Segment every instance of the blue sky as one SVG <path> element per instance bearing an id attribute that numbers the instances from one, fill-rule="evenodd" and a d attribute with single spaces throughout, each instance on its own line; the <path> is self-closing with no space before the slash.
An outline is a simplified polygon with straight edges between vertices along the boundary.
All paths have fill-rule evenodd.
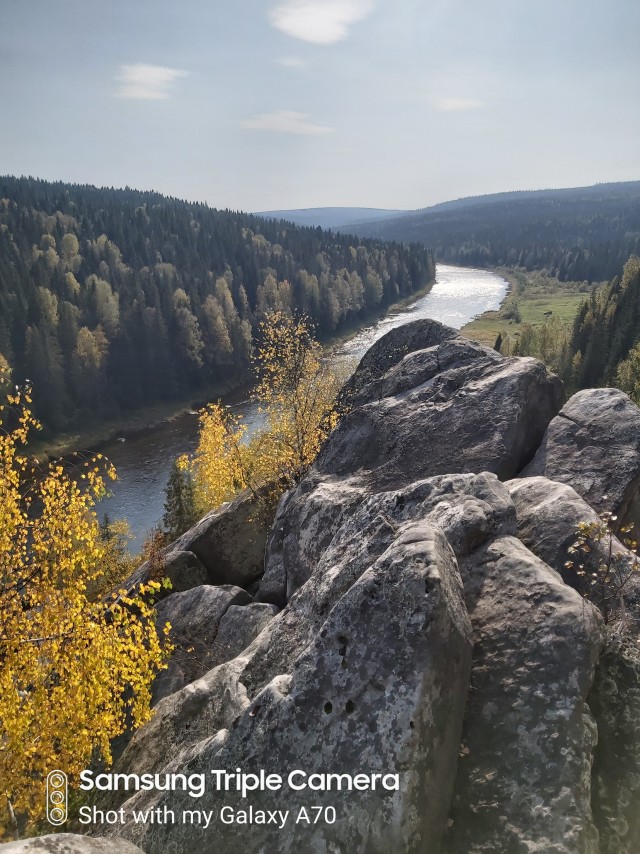
<path id="1" fill-rule="evenodd" d="M 0 173 L 156 190 L 175 196 L 246 210 L 342 205 L 415 208 L 458 197 L 505 190 L 584 185 L 606 181 L 640 179 L 640 50 L 640 4 L 635 0 L 313 0 L 57 0 L 0 0 Z"/>

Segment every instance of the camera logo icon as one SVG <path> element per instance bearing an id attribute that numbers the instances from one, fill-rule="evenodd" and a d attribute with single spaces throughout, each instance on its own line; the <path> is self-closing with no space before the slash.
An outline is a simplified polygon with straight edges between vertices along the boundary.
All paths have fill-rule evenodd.
<path id="1" fill-rule="evenodd" d="M 57 826 L 61 825 L 67 821 L 67 814 L 68 784 L 67 776 L 63 771 L 57 770 L 53 770 L 47 776 L 46 798 L 47 814 L 47 819 L 50 824 Z"/>

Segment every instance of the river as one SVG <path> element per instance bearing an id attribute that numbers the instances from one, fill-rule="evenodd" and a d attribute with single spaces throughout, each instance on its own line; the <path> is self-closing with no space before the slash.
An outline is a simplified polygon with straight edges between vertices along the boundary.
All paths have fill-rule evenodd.
<path id="1" fill-rule="evenodd" d="M 163 513 L 164 491 L 173 460 L 180 455 L 194 451 L 197 441 L 198 419 L 194 413 L 180 415 L 155 427 L 131 435 L 124 440 L 114 440 L 100 449 L 116 467 L 118 478 L 110 487 L 110 495 L 99 504 L 97 509 L 100 519 L 107 513 L 111 520 L 125 517 L 135 538 L 131 545 L 132 552 L 140 548 L 148 531 L 161 522 Z M 391 329 L 412 320 L 430 317 L 455 328 L 460 328 L 484 311 L 497 309 L 504 298 L 508 285 L 504 279 L 495 273 L 476 269 L 461 268 L 438 264 L 435 283 L 429 293 L 412 304 L 381 319 L 336 348 L 336 356 L 359 359 L 374 342 Z M 233 406 L 234 410 L 243 415 L 251 431 L 260 426 L 260 417 L 253 404 L 246 402 Z"/>

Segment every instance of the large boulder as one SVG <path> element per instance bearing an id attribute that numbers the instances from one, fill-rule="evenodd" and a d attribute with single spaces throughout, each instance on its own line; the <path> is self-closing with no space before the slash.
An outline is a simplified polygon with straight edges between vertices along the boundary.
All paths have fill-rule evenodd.
<path id="1" fill-rule="evenodd" d="M 392 329 L 372 345 L 362 358 L 356 370 L 346 383 L 341 392 L 341 403 L 348 406 L 359 405 L 378 396 L 378 381 L 393 367 L 403 361 L 407 354 L 436 347 L 444 341 L 458 336 L 457 330 L 428 318 L 422 318 Z"/>
<path id="2" fill-rule="evenodd" d="M 277 851 L 282 852 L 351 850 L 375 853 L 438 851 L 447 823 L 469 676 L 471 638 L 455 556 L 439 528 L 420 521 L 387 532 L 388 547 L 381 553 L 359 558 L 361 573 L 353 579 L 350 571 L 360 544 L 344 541 L 341 559 L 334 558 L 306 587 L 316 588 L 315 603 L 317 609 L 337 578 L 345 574 L 352 580 L 331 608 L 318 613 L 310 642 L 298 648 L 289 667 L 254 692 L 248 687 L 252 699 L 226 732 L 204 742 L 188 762 L 188 772 L 208 774 L 213 767 L 277 773 L 286 778 L 283 791 L 253 791 L 251 801 L 254 810 L 290 810 L 290 817 L 284 828 L 254 824 L 242 828 L 242 851 L 249 852 Z M 127 826 L 124 834 L 140 843 L 149 854 L 169 850 L 230 851 L 238 844 L 238 830 L 219 821 L 204 834 L 186 824 Z M 397 783 L 390 779 L 388 791 L 379 784 L 350 794 L 331 791 L 296 791 L 286 783 L 287 775 L 298 768 L 310 774 L 398 774 Z M 193 809 L 194 803 L 187 793 L 139 793 L 125 803 L 125 811 L 135 808 Z M 211 784 L 197 806 L 202 809 L 246 808 L 248 802 L 234 791 L 219 793 Z M 336 807 L 336 823 L 303 824 L 294 822 L 300 808 L 309 806 Z M 284 619 L 280 614 L 269 626 Z"/>
<path id="3" fill-rule="evenodd" d="M 595 724 L 586 702 L 603 638 L 600 614 L 514 537 L 498 538 L 461 562 L 466 601 L 474 632 L 474 657 L 471 685 L 462 739 L 462 754 L 454 796 L 449 839 L 445 849 L 453 854 L 488 852 L 503 854 L 522 851 L 554 852 L 558 854 L 596 854 L 598 835 L 591 817 L 591 762 L 597 737 Z"/>
<path id="4" fill-rule="evenodd" d="M 538 476 L 514 479 L 505 483 L 516 508 L 518 537 L 535 555 L 559 572 L 565 582 L 577 589 L 583 589 L 575 570 L 565 567 L 568 561 L 578 562 L 578 558 L 570 550 L 578 537 L 578 527 L 581 523 L 598 524 L 600 520 L 597 514 L 574 489 L 566 484 L 556 482 L 544 477 Z"/>
<path id="5" fill-rule="evenodd" d="M 582 594 L 589 594 L 592 573 L 605 566 L 619 567 L 619 579 L 627 579 L 620 591 L 626 608 L 634 618 L 640 617 L 640 568 L 636 555 L 629 551 L 617 537 L 604 533 L 601 538 L 593 537 L 588 540 L 589 551 L 571 551 L 577 539 L 579 527 L 582 523 L 602 529 L 603 522 L 593 508 L 582 499 L 572 487 L 537 475 L 505 482 L 516 508 L 518 537 L 531 551 L 559 573 L 565 582 Z M 578 574 L 580 566 L 584 567 L 584 575 Z"/>
<path id="6" fill-rule="evenodd" d="M 154 593 L 154 600 L 159 601 L 172 593 L 183 592 L 190 589 L 210 582 L 209 573 L 193 552 L 175 549 L 161 553 L 155 560 L 149 560 L 140 565 L 127 579 L 118 586 L 132 592 L 150 581 L 161 581 L 166 578 L 171 582 L 169 586 L 162 586 Z"/>
<path id="7" fill-rule="evenodd" d="M 232 584 L 247 588 L 262 574 L 266 538 L 273 518 L 274 508 L 269 498 L 269 491 L 265 489 L 264 493 L 256 494 L 248 490 L 231 502 L 209 513 L 192 528 L 175 541 L 167 550 L 167 558 L 176 552 L 186 551 L 194 553 L 208 571 L 209 583 L 217 585 Z"/>
<path id="8" fill-rule="evenodd" d="M 253 602 L 247 605 L 233 605 L 229 607 L 220 622 L 214 644 L 215 665 L 234 658 L 242 653 L 263 630 L 278 612 L 278 608 L 271 604 Z"/>
<path id="9" fill-rule="evenodd" d="M 225 646 L 216 642 L 221 622 L 231 606 L 246 605 L 252 602 L 251 596 L 243 589 L 229 585 L 223 586 L 204 585 L 182 592 L 172 594 L 158 603 L 156 621 L 159 633 L 168 621 L 171 626 L 169 636 L 175 647 L 167 668 L 158 674 L 153 687 L 153 703 L 178 690 L 188 683 L 193 681 L 221 662 L 235 656 L 230 654 L 225 658 Z"/>
<path id="10" fill-rule="evenodd" d="M 522 473 L 522 477 L 542 475 L 552 480 L 568 484 L 597 512 L 610 511 L 618 517 L 618 526 L 632 524 L 637 526 L 636 537 L 640 532 L 640 409 L 620 390 L 613 388 L 583 390 L 571 397 L 551 423 L 534 458 Z"/>
<path id="11" fill-rule="evenodd" d="M 351 538 L 372 548 L 381 528 L 396 526 L 412 519 L 428 519 L 441 527 L 458 556 L 465 555 L 492 536 L 516 533 L 515 508 L 506 489 L 493 474 L 484 473 L 477 475 L 461 474 L 440 476 L 417 481 L 404 488 L 387 492 L 373 493 L 356 478 L 321 481 L 309 477 L 296 489 L 282 498 L 268 543 L 265 573 L 255 598 L 283 606 L 311 576 L 317 566 L 318 556 L 329 554 Z"/>
<path id="12" fill-rule="evenodd" d="M 143 584 L 168 578 L 171 586 L 161 588 L 154 596 L 156 602 L 172 593 L 184 592 L 203 585 L 235 585 L 248 589 L 253 588 L 263 572 L 266 539 L 275 511 L 272 488 L 268 487 L 256 493 L 247 490 L 232 501 L 210 512 L 176 540 L 161 550 L 155 559 L 143 562 L 117 589 L 124 588 L 131 592 Z"/>
<path id="13" fill-rule="evenodd" d="M 105 839 L 66 833 L 60 833 L 36 837 L 8 843 L 0 844 L 0 851 L 4 854 L 145 854 L 142 850 L 127 840 L 120 838 Z"/>
<path id="14" fill-rule="evenodd" d="M 403 359 L 400 368 L 392 366 L 378 382 L 380 398 L 356 407 L 344 417 L 323 448 L 313 468 L 316 474 L 343 477 L 355 474 L 371 489 L 391 489 L 437 474 L 490 471 L 505 479 L 512 477 L 531 460 L 550 421 L 559 410 L 563 399 L 562 384 L 539 361 L 528 358 L 506 359 L 491 349 L 457 337 L 442 342 L 430 352 L 414 351 Z M 407 375 L 417 384 L 407 388 Z"/>

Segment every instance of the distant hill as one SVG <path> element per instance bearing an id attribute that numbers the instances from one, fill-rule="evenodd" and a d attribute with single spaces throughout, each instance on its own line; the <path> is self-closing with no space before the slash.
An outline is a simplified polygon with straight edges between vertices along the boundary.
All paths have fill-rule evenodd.
<path id="1" fill-rule="evenodd" d="M 358 235 L 409 242 L 417 242 L 431 247 L 439 260 L 473 266 L 507 265 L 535 269 L 546 268 L 563 280 L 604 281 L 617 275 L 630 255 L 640 253 L 640 180 L 568 189 L 511 192 L 459 199 L 402 215 L 350 224 L 350 229 Z"/>
<path id="2" fill-rule="evenodd" d="M 321 207 L 315 208 L 256 212 L 255 216 L 289 221 L 302 226 L 320 227 L 324 229 L 341 230 L 355 223 L 365 223 L 371 220 L 377 221 L 406 213 L 405 211 L 374 208 L 340 207 Z"/>

